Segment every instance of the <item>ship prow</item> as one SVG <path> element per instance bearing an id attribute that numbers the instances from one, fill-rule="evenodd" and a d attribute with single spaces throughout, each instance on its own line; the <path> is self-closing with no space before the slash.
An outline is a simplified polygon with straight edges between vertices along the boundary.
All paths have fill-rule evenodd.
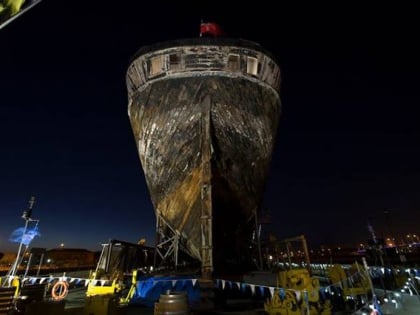
<path id="1" fill-rule="evenodd" d="M 240 270 L 240 266 L 248 267 L 253 263 L 249 248 L 255 226 L 255 217 L 260 205 L 273 151 L 281 109 L 279 93 L 280 69 L 271 55 L 255 43 L 239 39 L 219 38 L 198 38 L 170 41 L 145 47 L 139 50 L 132 60 L 127 73 L 127 83 L 129 99 L 129 115 L 141 162 L 157 218 L 157 230 L 160 242 L 177 248 L 183 248 L 190 255 L 201 262 L 201 271 L 206 274 Z"/>

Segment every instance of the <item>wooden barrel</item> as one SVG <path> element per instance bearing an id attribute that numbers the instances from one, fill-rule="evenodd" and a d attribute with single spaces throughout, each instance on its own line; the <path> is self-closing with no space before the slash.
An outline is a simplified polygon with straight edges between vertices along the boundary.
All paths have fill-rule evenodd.
<path id="1" fill-rule="evenodd" d="M 155 303 L 154 315 L 188 315 L 189 313 L 188 300 L 186 292 L 166 292 L 166 294 L 160 294 L 159 302 Z"/>

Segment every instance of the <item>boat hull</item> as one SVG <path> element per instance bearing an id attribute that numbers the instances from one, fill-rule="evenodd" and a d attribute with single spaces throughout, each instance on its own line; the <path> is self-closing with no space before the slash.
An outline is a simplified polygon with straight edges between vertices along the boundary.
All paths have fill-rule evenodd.
<path id="1" fill-rule="evenodd" d="M 163 219 L 167 225 L 181 237 L 183 249 L 193 258 L 211 265 L 210 269 L 222 272 L 230 265 L 237 270 L 239 265 L 245 266 L 252 261 L 249 248 L 255 225 L 255 215 L 260 206 L 272 155 L 281 109 L 280 99 L 277 91 L 265 83 L 243 75 L 232 75 L 228 72 L 217 72 L 201 71 L 194 73 L 166 76 L 143 85 L 132 94 L 129 107 L 129 115 L 141 162 L 152 201 L 157 217 Z M 203 251 L 203 247 L 211 247 L 210 258 L 206 257 L 209 252 Z"/>

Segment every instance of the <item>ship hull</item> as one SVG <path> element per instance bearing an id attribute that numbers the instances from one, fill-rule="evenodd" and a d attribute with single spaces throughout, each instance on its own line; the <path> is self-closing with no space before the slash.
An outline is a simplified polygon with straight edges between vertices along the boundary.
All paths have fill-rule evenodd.
<path id="1" fill-rule="evenodd" d="M 164 77 L 133 92 L 129 108 L 129 115 L 141 162 L 157 218 L 162 218 L 170 229 L 180 235 L 182 248 L 192 257 L 209 265 L 209 259 L 202 247 L 211 247 L 210 268 L 217 273 L 228 272 L 229 266 L 238 271 L 238 266 L 249 266 L 252 262 L 250 251 L 252 234 L 255 229 L 255 215 L 260 206 L 273 151 L 281 107 L 279 96 L 276 90 L 257 80 L 243 76 L 232 76 L 227 73 L 216 73 L 204 72 L 197 74 Z"/>

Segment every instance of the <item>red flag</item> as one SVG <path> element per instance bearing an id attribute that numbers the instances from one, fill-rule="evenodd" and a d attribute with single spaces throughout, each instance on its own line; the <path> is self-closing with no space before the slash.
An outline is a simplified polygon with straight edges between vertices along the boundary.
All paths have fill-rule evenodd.
<path id="1" fill-rule="evenodd" d="M 201 23 L 200 32 L 200 37 L 207 36 L 211 36 L 215 37 L 222 36 L 224 33 L 219 25 L 215 23 Z"/>

